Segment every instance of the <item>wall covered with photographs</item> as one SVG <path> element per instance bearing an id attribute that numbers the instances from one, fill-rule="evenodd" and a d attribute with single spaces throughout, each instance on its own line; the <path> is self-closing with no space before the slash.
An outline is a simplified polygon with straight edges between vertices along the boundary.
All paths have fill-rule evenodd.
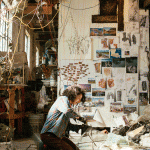
<path id="1" fill-rule="evenodd" d="M 59 67 L 58 88 L 58 94 L 59 96 L 68 85 L 79 84 L 86 92 L 86 101 L 85 105 L 89 108 L 83 110 L 86 115 L 92 110 L 98 110 L 106 126 L 112 126 L 113 121 L 115 125 L 114 118 L 134 112 L 142 114 L 142 108 L 149 104 L 148 98 L 149 94 L 147 74 L 148 72 L 148 65 L 147 52 L 149 49 L 149 12 L 144 10 L 139 10 L 138 0 L 133 1 L 131 0 L 124 0 L 124 31 L 118 31 L 118 23 L 92 23 L 92 15 L 96 15 L 99 14 L 99 0 L 73 0 L 69 3 L 67 2 L 61 3 L 63 4 L 60 8 L 59 36 L 58 63 Z"/>

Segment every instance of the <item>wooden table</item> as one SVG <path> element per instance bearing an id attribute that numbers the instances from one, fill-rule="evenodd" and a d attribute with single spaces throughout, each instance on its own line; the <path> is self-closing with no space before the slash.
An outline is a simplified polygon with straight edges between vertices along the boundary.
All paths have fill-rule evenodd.
<path id="1" fill-rule="evenodd" d="M 22 133 L 22 119 L 25 115 L 24 98 L 24 87 L 27 85 L 19 84 L 0 84 L 0 90 L 7 90 L 9 95 L 8 106 L 9 104 L 9 109 L 7 109 L 7 113 L 1 113 L 0 116 L 1 119 L 9 119 L 9 127 L 10 125 L 13 129 L 15 126 L 15 119 L 18 119 L 18 133 Z M 18 90 L 21 94 L 18 95 L 20 96 L 16 98 L 17 102 L 17 107 L 18 111 L 16 114 L 14 110 L 15 102 L 15 98 L 16 96 L 15 91 Z"/>

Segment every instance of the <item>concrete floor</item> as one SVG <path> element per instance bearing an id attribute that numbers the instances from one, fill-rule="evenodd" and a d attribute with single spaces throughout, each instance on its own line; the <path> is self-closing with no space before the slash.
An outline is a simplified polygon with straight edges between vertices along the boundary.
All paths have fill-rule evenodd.
<path id="1" fill-rule="evenodd" d="M 6 144 L 6 142 L 0 143 L 0 150 L 37 150 L 37 146 L 35 144 L 34 140 L 31 138 L 21 138 L 23 139 L 12 140 L 11 142 L 7 142 Z"/>

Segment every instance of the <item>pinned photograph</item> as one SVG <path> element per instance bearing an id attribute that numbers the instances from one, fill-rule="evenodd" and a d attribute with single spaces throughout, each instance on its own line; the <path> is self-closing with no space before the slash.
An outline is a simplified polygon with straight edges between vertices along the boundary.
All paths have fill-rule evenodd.
<path id="1" fill-rule="evenodd" d="M 139 93 L 139 106 L 144 106 L 148 105 L 148 93 Z"/>
<path id="2" fill-rule="evenodd" d="M 105 96 L 105 91 L 101 88 L 92 88 L 92 96 L 96 96 L 100 97 L 101 96 Z"/>
<path id="3" fill-rule="evenodd" d="M 112 67 L 112 59 L 102 59 L 101 62 L 101 66 L 104 67 Z"/>
<path id="4" fill-rule="evenodd" d="M 79 84 L 82 89 L 86 92 L 91 92 L 91 84 Z"/>
<path id="5" fill-rule="evenodd" d="M 95 107 L 104 106 L 104 97 L 101 97 L 97 98 L 92 98 L 92 106 Z"/>
<path id="6" fill-rule="evenodd" d="M 88 83 L 93 84 L 95 84 L 96 83 L 95 78 L 88 78 Z"/>
<path id="7" fill-rule="evenodd" d="M 125 58 L 113 58 L 113 61 L 112 66 L 115 67 L 125 67 Z"/>
<path id="8" fill-rule="evenodd" d="M 136 105 L 136 97 L 132 98 L 133 97 L 127 97 L 127 103 L 130 105 Z"/>
<path id="9" fill-rule="evenodd" d="M 110 50 L 110 58 L 121 58 L 121 49 L 119 48 L 115 48 L 117 49 L 113 48 L 111 49 Z"/>
<path id="10" fill-rule="evenodd" d="M 117 90 L 116 93 L 116 101 L 122 101 L 122 91 L 121 90 Z"/>
<path id="11" fill-rule="evenodd" d="M 103 28 L 90 28 L 90 36 L 103 36 Z"/>
<path id="12" fill-rule="evenodd" d="M 86 92 L 88 93 L 85 93 L 86 100 L 84 101 L 89 103 L 93 100 L 91 98 L 92 96 L 91 92 Z"/>
<path id="13" fill-rule="evenodd" d="M 148 83 L 147 82 L 149 81 L 140 81 L 139 84 L 139 92 L 146 93 L 147 93 L 148 89 Z"/>
<path id="14" fill-rule="evenodd" d="M 103 35 L 106 36 L 116 36 L 116 28 L 106 27 L 104 27 L 103 30 Z"/>
<path id="15" fill-rule="evenodd" d="M 127 114 L 129 114 L 135 112 L 137 109 L 136 105 L 124 105 L 123 110 L 124 108 L 124 113 Z"/>
<path id="16" fill-rule="evenodd" d="M 137 73 L 137 57 L 129 57 L 131 58 L 126 58 L 126 73 Z"/>
<path id="17" fill-rule="evenodd" d="M 108 59 L 109 57 L 109 50 L 96 50 L 96 58 L 104 59 Z"/>
<path id="18" fill-rule="evenodd" d="M 112 103 L 110 103 L 110 112 L 123 112 L 123 107 L 122 103 L 116 102 Z"/>

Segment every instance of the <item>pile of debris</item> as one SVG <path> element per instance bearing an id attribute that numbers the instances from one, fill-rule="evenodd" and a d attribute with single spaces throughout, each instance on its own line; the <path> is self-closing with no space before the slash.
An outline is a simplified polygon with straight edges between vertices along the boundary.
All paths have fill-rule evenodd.
<path id="1" fill-rule="evenodd" d="M 132 122 L 128 122 L 125 126 L 120 126 L 112 131 L 112 133 L 123 136 L 128 136 L 128 139 L 137 144 L 141 144 L 139 145 L 144 146 L 150 147 L 150 143 L 145 141 L 150 141 L 150 107 L 149 105 L 144 109 L 143 114 L 144 115 L 139 116 L 136 121 Z"/>

